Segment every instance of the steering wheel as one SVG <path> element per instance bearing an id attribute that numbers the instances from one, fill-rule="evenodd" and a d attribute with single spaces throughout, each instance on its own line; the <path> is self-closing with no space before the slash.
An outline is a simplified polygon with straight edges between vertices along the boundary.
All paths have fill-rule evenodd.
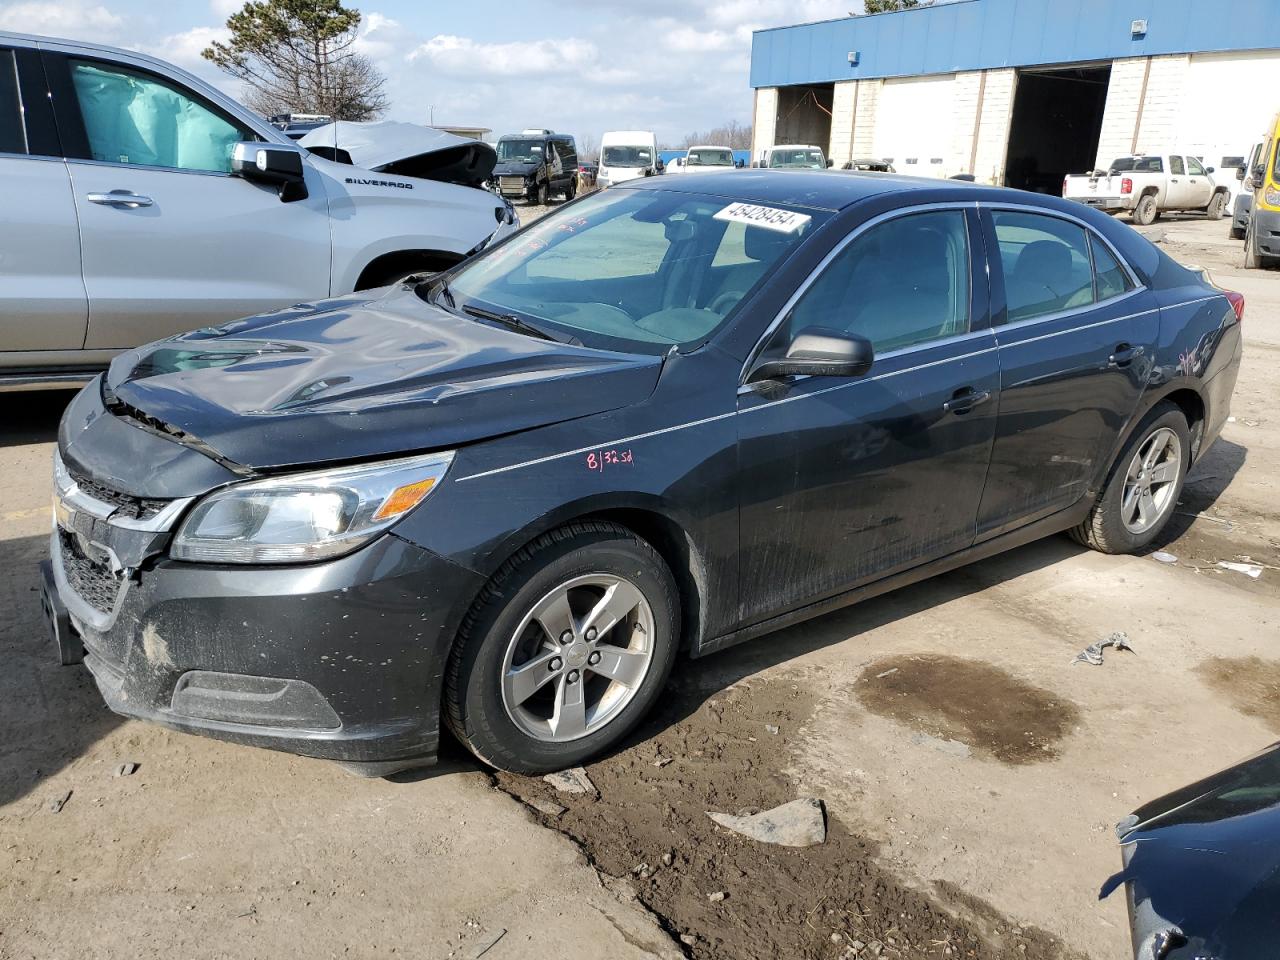
<path id="1" fill-rule="evenodd" d="M 745 295 L 745 291 L 725 291 L 716 296 L 711 303 L 708 308 L 712 312 L 719 314 L 723 316 Z"/>

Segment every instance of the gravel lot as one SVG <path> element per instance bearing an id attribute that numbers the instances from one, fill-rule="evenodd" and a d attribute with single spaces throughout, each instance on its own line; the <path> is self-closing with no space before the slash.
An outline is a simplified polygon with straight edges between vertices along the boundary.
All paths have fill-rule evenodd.
<path id="1" fill-rule="evenodd" d="M 339 956 L 512 957 L 1083 957 L 1112 960 L 1129 949 L 1122 899 L 1096 902 L 1097 889 L 1120 862 L 1111 825 L 1143 801 L 1255 751 L 1280 733 L 1280 418 L 1280 274 L 1243 270 L 1225 224 L 1184 217 L 1145 229 L 1176 259 L 1203 265 L 1247 297 L 1246 355 L 1226 435 L 1194 472 L 1163 548 L 1179 558 L 1174 566 L 1145 557 L 1104 557 L 1056 537 L 677 669 L 667 700 L 625 749 L 587 768 L 600 798 L 558 796 L 543 781 L 488 774 L 455 750 L 435 772 L 414 779 L 359 781 L 324 763 L 240 748 L 124 721 L 106 712 L 83 669 L 56 667 L 40 621 L 35 563 L 47 554 L 49 460 L 64 394 L 0 395 L 5 412 L 0 431 L 0 732 L 0 958 Z M 749 812 L 805 795 L 825 801 L 829 832 L 823 847 L 766 848 L 716 827 L 704 811 Z M 1127 633 L 1137 653 L 1109 652 L 1104 666 L 1068 665 L 1078 650 L 1118 629 Z M 1215 566 L 1244 556 L 1266 566 L 1258 581 Z M 558 817 L 518 801 L 566 806 Z M 141 765 L 131 777 L 112 774 L 124 761 Z M 518 207 L 525 224 L 538 208 Z"/>

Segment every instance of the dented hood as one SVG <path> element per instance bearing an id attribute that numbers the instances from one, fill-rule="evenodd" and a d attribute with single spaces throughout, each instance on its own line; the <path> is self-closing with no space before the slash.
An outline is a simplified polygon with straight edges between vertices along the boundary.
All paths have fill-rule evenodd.
<path id="1" fill-rule="evenodd" d="M 537 339 L 448 312 L 426 303 L 406 285 L 374 300 L 352 297 L 299 306 L 150 344 L 116 357 L 106 376 L 103 393 L 112 412 L 172 436 L 235 465 L 262 469 L 388 456 L 452 447 L 500 435 L 607 411 L 644 400 L 654 389 L 662 362 L 660 357 L 608 352 Z"/>
<path id="2" fill-rule="evenodd" d="M 364 122 L 336 121 L 312 130 L 300 139 L 299 144 L 320 156 L 373 171 L 467 185 L 477 184 L 489 178 L 496 162 L 496 151 L 488 144 L 417 124 L 389 121 Z"/>

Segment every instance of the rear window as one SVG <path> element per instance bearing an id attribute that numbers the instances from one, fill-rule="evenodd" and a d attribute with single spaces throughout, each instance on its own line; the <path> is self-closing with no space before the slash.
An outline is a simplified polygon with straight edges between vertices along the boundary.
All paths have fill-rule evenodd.
<path id="1" fill-rule="evenodd" d="M 28 150 L 22 116 L 22 110 L 19 92 L 15 56 L 13 50 L 0 50 L 0 153 L 27 153 Z"/>
<path id="2" fill-rule="evenodd" d="M 1160 156 L 1140 156 L 1138 157 L 1124 157 L 1114 160 L 1110 166 L 1109 173 L 1128 172 L 1141 172 L 1160 173 L 1164 172 L 1163 161 Z"/>

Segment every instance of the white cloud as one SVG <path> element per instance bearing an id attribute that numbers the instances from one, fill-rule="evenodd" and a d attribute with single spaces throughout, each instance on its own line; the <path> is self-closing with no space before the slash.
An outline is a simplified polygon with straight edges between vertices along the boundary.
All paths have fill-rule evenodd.
<path id="1" fill-rule="evenodd" d="M 669 49 L 679 52 L 702 52 L 723 51 L 735 45 L 735 39 L 732 34 L 721 30 L 702 31 L 690 26 L 674 25 L 665 33 L 664 42 Z"/>
<path id="2" fill-rule="evenodd" d="M 220 86 L 231 92 L 238 90 L 238 83 L 220 72 L 200 54 L 214 41 L 227 41 L 231 35 L 225 27 L 201 26 L 163 38 L 158 44 L 143 46 L 143 51 L 151 55 L 165 60 Z"/>
<path id="3" fill-rule="evenodd" d="M 419 46 L 409 54 L 408 60 L 426 59 L 441 72 L 468 75 L 524 76 L 587 68 L 598 60 L 598 51 L 594 43 L 574 38 L 536 40 L 505 43 L 482 43 L 469 38 L 450 35 L 437 35 Z"/>
<path id="4" fill-rule="evenodd" d="M 238 12 L 244 7 L 244 0 L 210 0 L 209 5 L 210 9 L 215 17 L 221 22 L 225 23 L 226 19 L 234 13 Z"/>
<path id="5" fill-rule="evenodd" d="M 110 39 L 123 24 L 123 19 L 100 4 L 91 4 L 76 0 L 62 0 L 62 2 L 24 2 L 0 4 L 0 28 L 14 32 L 41 34 L 74 39 Z"/>

